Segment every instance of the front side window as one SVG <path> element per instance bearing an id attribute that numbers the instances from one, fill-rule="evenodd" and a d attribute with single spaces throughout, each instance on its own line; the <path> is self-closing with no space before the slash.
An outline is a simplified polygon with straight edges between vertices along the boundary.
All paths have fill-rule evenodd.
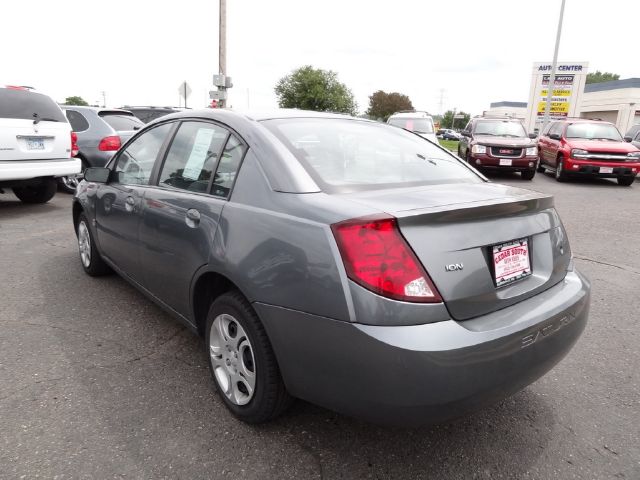
<path id="1" fill-rule="evenodd" d="M 527 137 L 524 127 L 520 122 L 497 120 L 483 120 L 477 122 L 474 133 L 478 135 L 502 136 L 509 137 Z"/>
<path id="2" fill-rule="evenodd" d="M 160 174 L 159 185 L 197 192 L 206 192 L 214 169 L 223 146 L 228 134 L 227 130 L 214 124 L 190 121 L 182 123 L 172 142 Z"/>
<path id="3" fill-rule="evenodd" d="M 622 141 L 622 136 L 614 125 L 605 123 L 593 123 L 584 122 L 571 124 L 567 128 L 565 135 L 566 138 L 575 138 L 593 140 L 603 140 Z"/>
<path id="4" fill-rule="evenodd" d="M 563 123 L 559 122 L 554 122 L 549 129 L 548 134 L 549 135 L 553 134 L 562 135 Z"/>
<path id="5" fill-rule="evenodd" d="M 163 144 L 173 125 L 171 124 L 165 124 L 147 131 L 143 133 L 118 154 L 115 170 L 118 183 L 138 185 L 148 185 L 153 167 L 159 152 Z"/>
<path id="6" fill-rule="evenodd" d="M 434 133 L 434 126 L 432 120 L 427 118 L 415 118 L 397 117 L 395 118 L 390 118 L 388 123 L 391 125 L 403 128 L 410 131 L 420 134 L 421 133 Z"/>
<path id="7" fill-rule="evenodd" d="M 286 146 L 323 190 L 332 193 L 402 186 L 468 182 L 479 183 L 483 181 L 455 157 L 423 138 L 403 130 L 372 122 L 354 120 L 321 118 L 267 120 L 262 123 Z"/>

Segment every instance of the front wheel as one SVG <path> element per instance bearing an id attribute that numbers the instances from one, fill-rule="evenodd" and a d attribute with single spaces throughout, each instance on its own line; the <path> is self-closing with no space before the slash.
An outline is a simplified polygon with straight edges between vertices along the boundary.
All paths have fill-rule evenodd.
<path id="1" fill-rule="evenodd" d="M 566 181 L 567 177 L 566 173 L 564 171 L 564 167 L 562 158 L 558 158 L 556 166 L 555 177 L 555 178 L 558 182 L 562 182 Z"/>
<path id="2" fill-rule="evenodd" d="M 55 178 L 46 178 L 36 184 L 19 187 L 13 187 L 12 189 L 17 198 L 21 200 L 24 203 L 38 204 L 47 202 L 53 198 L 56 192 L 57 186 Z"/>
<path id="3" fill-rule="evenodd" d="M 617 181 L 620 186 L 631 186 L 636 178 L 633 176 L 629 176 L 627 177 L 619 177 L 618 176 Z"/>
<path id="4" fill-rule="evenodd" d="M 530 169 L 532 170 L 526 170 L 521 172 L 521 178 L 524 180 L 532 180 L 534 177 L 536 173 L 536 170 L 534 169 Z"/>
<path id="5" fill-rule="evenodd" d="M 91 276 L 100 276 L 108 273 L 112 270 L 103 260 L 98 251 L 85 214 L 81 213 L 78 219 L 77 229 L 77 234 L 79 253 L 82 266 L 85 272 Z"/>
<path id="6" fill-rule="evenodd" d="M 536 169 L 538 173 L 544 173 L 546 169 L 545 168 L 542 164 L 541 160 L 539 157 L 537 161 Z"/>
<path id="7" fill-rule="evenodd" d="M 256 313 L 244 297 L 237 290 L 220 295 L 213 303 L 208 313 L 205 342 L 208 349 L 209 365 L 214 382 L 222 400 L 230 411 L 238 418 L 248 423 L 261 423 L 277 417 L 291 404 L 292 399 L 286 391 L 275 356 L 266 333 Z"/>

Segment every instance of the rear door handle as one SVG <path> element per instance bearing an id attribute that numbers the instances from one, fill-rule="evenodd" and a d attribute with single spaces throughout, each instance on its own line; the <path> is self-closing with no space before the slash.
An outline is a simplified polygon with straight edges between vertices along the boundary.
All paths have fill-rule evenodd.
<path id="1" fill-rule="evenodd" d="M 187 225 L 188 226 L 192 228 L 196 228 L 199 224 L 201 216 L 198 210 L 192 208 L 187 210 L 185 217 L 185 221 Z"/>
<path id="2" fill-rule="evenodd" d="M 135 210 L 135 204 L 136 204 L 135 200 L 132 196 L 128 196 L 125 201 L 125 208 L 127 212 L 134 212 Z"/>

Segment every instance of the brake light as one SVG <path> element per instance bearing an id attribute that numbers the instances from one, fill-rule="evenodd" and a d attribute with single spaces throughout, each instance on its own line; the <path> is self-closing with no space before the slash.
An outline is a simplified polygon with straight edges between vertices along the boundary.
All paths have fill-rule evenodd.
<path id="1" fill-rule="evenodd" d="M 79 149 L 77 142 L 78 138 L 76 133 L 72 131 L 71 134 L 71 157 L 75 157 L 78 153 Z"/>
<path id="2" fill-rule="evenodd" d="M 98 148 L 101 151 L 117 151 L 121 146 L 121 141 L 119 136 L 107 136 L 102 139 L 99 143 Z"/>
<path id="3" fill-rule="evenodd" d="M 443 301 L 428 275 L 399 231 L 396 218 L 387 216 L 378 216 L 349 220 L 332 225 L 331 227 L 342 257 L 348 277 L 365 288 L 379 295 L 397 300 L 412 302 L 437 303 Z"/>

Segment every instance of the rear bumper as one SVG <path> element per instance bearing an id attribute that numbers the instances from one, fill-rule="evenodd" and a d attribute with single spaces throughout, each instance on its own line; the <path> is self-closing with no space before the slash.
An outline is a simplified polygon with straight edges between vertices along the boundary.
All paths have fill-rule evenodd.
<path id="1" fill-rule="evenodd" d="M 494 313 L 461 322 L 452 320 L 413 326 L 374 326 L 330 320 L 304 313 L 257 303 L 255 307 L 264 323 L 275 351 L 287 387 L 293 395 L 343 413 L 376 422 L 400 425 L 416 425 L 441 421 L 501 400 L 526 386 L 547 372 L 567 354 L 585 328 L 589 309 L 589 283 L 578 273 L 572 270 L 560 284 L 532 298 Z"/>
<path id="2" fill-rule="evenodd" d="M 23 180 L 31 179 L 41 177 L 60 177 L 80 173 L 81 169 L 81 163 L 79 159 L 73 158 L 67 159 L 58 159 L 31 161 L 18 160 L 4 161 L 0 161 L 0 181 Z"/>

